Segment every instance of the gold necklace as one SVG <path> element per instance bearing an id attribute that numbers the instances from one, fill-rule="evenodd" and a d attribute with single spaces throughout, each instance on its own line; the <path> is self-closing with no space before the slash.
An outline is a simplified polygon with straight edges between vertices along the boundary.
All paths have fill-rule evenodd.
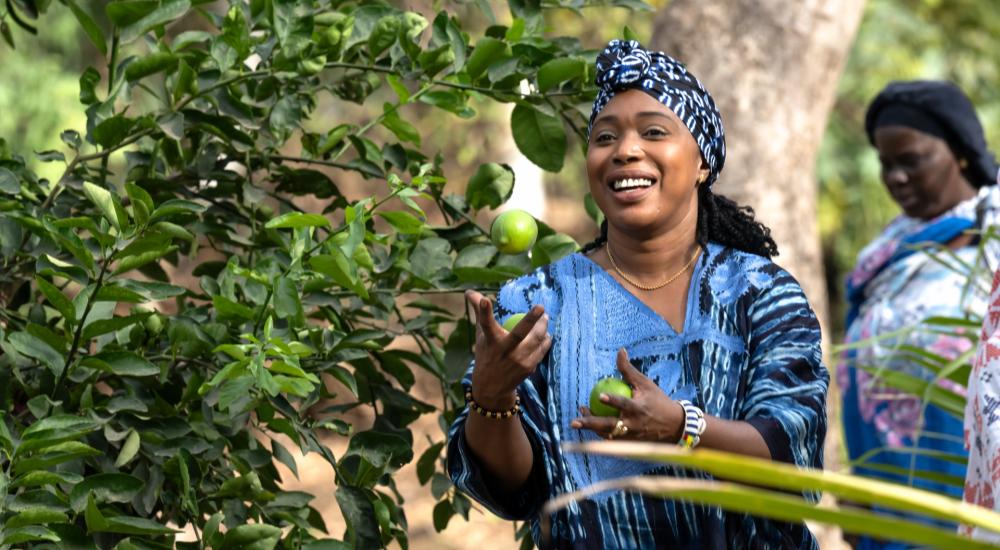
<path id="1" fill-rule="evenodd" d="M 691 258 L 681 269 L 661 283 L 655 285 L 649 286 L 644 285 L 634 280 L 623 272 L 616 263 L 610 250 L 610 245 L 606 243 L 606 251 L 610 261 L 615 270 L 625 281 L 642 290 L 649 291 L 660 289 L 670 284 L 691 267 L 699 256 L 701 252 L 700 246 Z"/>

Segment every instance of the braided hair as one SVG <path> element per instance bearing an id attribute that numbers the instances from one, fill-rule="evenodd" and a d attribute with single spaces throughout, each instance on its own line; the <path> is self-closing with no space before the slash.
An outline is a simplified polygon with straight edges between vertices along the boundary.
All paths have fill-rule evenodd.
<path id="1" fill-rule="evenodd" d="M 753 209 L 748 206 L 741 206 L 727 197 L 714 194 L 707 185 L 700 185 L 698 191 L 698 217 L 696 233 L 696 242 L 704 249 L 711 242 L 768 258 L 778 256 L 778 248 L 770 233 L 770 229 L 756 219 Z M 582 248 L 581 253 L 587 254 L 605 244 L 608 236 L 608 224 L 606 219 L 601 225 L 600 235 Z"/>

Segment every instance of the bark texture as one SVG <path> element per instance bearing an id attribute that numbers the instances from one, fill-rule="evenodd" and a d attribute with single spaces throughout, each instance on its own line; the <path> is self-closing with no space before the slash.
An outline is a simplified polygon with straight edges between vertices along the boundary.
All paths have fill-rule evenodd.
<path id="1" fill-rule="evenodd" d="M 727 138 L 727 161 L 715 191 L 754 208 L 760 220 L 770 227 L 781 252 L 776 260 L 799 280 L 825 326 L 828 310 L 816 213 L 818 188 L 815 173 L 816 158 L 841 74 L 863 11 L 864 0 L 672 0 L 656 17 L 651 46 L 681 60 L 705 84 L 721 110 Z"/>

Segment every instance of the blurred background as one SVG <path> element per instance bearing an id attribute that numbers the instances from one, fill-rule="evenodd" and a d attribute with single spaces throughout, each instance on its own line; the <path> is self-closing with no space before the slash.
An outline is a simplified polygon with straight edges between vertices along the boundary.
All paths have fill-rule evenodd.
<path id="1" fill-rule="evenodd" d="M 890 81 L 904 79 L 947 79 L 956 82 L 974 101 L 985 127 L 988 141 L 995 150 L 1000 146 L 1000 68 L 994 56 L 1000 49 L 1000 12 L 993 3 L 971 0 L 868 0 L 841 79 L 815 166 L 798 166 L 806 178 L 814 173 L 818 183 L 818 223 L 829 308 L 828 341 L 839 342 L 843 328 L 844 299 L 843 282 L 859 250 L 899 211 L 881 185 L 877 158 L 864 135 L 863 118 L 868 101 Z M 39 36 L 31 36 L 12 26 L 16 49 L 0 42 L 0 135 L 12 150 L 27 158 L 41 177 L 57 177 L 62 167 L 40 161 L 33 153 L 62 148 L 59 132 L 72 128 L 82 130 L 85 121 L 79 105 L 79 74 L 99 57 L 68 9 L 52 9 L 38 21 Z M 418 114 L 420 133 L 430 139 L 424 150 L 441 150 L 450 184 L 457 192 L 480 163 L 495 160 L 510 163 L 518 175 L 512 204 L 527 209 L 554 228 L 585 244 L 596 235 L 596 227 L 582 206 L 587 186 L 580 141 L 573 141 L 564 169 L 558 174 L 544 173 L 518 154 L 509 132 L 509 109 L 485 100 L 477 108 L 479 116 L 466 120 L 443 116 L 429 108 Z M 475 512 L 468 524 L 456 518 L 443 534 L 436 533 L 431 522 L 432 500 L 414 479 L 409 486 L 407 510 L 413 547 L 466 548 L 482 543 L 491 548 L 515 547 L 513 525 Z M 619 37 L 626 24 L 645 41 L 653 35 L 654 16 L 621 8 L 584 11 L 582 16 L 569 10 L 551 12 L 547 22 L 561 34 L 580 37 L 586 47 L 600 48 L 611 38 Z M 320 460 L 299 467 L 302 485 L 330 504 L 328 523 L 335 532 L 338 521 L 331 491 L 323 487 L 333 477 Z M 366 119 L 366 107 L 331 102 L 319 105 L 311 122 L 326 128 L 344 121 Z M 453 2 L 447 8 L 468 21 L 470 30 L 486 24 L 477 2 Z M 346 196 L 364 196 L 364 182 L 351 174 L 337 173 L 337 183 Z M 407 8 L 432 13 L 437 3 L 407 2 Z M 430 417 L 422 420 L 428 433 L 440 429 Z M 506 8 L 497 2 L 493 11 L 506 15 Z M 380 111 L 381 102 L 374 97 L 370 104 Z M 412 464 L 400 473 L 413 477 Z M 652 3 L 661 10 L 669 1 Z M 94 10 L 103 10 L 102 2 L 94 2 Z M 831 429 L 831 437 L 840 437 L 839 429 Z"/>

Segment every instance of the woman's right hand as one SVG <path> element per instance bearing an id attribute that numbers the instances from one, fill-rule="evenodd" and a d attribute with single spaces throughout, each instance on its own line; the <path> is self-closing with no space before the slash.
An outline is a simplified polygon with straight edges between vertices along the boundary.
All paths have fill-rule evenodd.
<path id="1" fill-rule="evenodd" d="M 514 406 L 516 387 L 532 373 L 551 347 L 552 339 L 547 331 L 548 317 L 541 305 L 534 306 L 509 333 L 495 321 L 491 300 L 478 292 L 469 289 L 465 294 L 466 300 L 476 316 L 475 366 L 472 377 L 472 387 L 473 397 L 480 406 L 490 410 L 505 410 Z"/>

